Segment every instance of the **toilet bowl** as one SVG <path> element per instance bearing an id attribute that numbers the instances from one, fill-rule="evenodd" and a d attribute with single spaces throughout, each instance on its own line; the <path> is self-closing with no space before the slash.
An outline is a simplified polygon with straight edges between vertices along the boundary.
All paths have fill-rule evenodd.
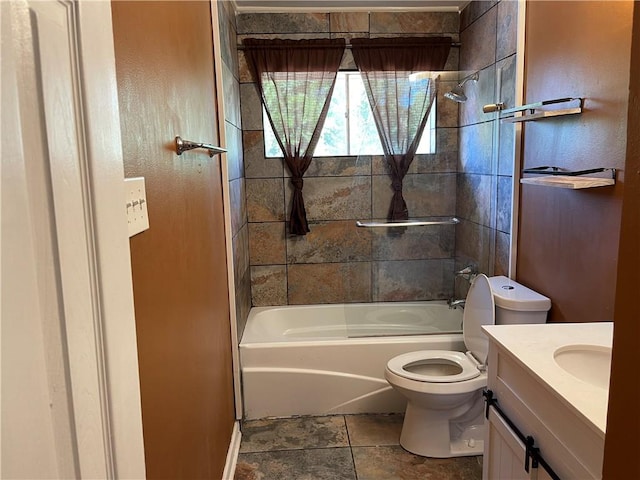
<path id="1" fill-rule="evenodd" d="M 402 447 L 417 455 L 440 458 L 483 454 L 484 425 L 482 391 L 487 384 L 486 362 L 488 353 L 488 339 L 481 330 L 481 326 L 496 323 L 544 323 L 550 306 L 549 299 L 503 276 L 490 278 L 479 274 L 474 280 L 467 296 L 463 318 L 463 336 L 468 352 L 437 350 L 426 350 L 407 353 L 394 357 L 386 364 L 385 377 L 392 387 L 408 400 L 400 441 Z"/>

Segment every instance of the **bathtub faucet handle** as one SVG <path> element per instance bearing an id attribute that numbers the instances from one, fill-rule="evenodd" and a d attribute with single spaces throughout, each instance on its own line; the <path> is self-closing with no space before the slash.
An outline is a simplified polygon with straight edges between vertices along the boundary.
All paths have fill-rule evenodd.
<path id="1" fill-rule="evenodd" d="M 450 298 L 447 303 L 450 309 L 454 309 L 458 307 L 463 308 L 464 308 L 466 301 L 465 299 L 456 299 Z"/>
<path id="2" fill-rule="evenodd" d="M 459 276 L 471 283 L 479 273 L 476 265 L 472 264 L 465 267 L 459 271 L 455 272 L 455 276 Z"/>

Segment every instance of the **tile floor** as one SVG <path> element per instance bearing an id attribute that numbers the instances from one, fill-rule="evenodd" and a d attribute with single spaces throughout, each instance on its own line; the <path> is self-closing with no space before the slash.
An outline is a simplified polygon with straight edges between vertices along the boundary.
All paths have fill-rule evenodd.
<path id="1" fill-rule="evenodd" d="M 480 480 L 482 475 L 482 457 L 463 457 L 448 459 L 425 458 L 408 453 L 398 445 L 403 415 L 337 415 L 332 416 L 273 419 L 247 421 L 243 423 L 241 447 L 234 480 L 390 480 L 395 479 L 410 480 L 419 479 L 442 480 Z"/>

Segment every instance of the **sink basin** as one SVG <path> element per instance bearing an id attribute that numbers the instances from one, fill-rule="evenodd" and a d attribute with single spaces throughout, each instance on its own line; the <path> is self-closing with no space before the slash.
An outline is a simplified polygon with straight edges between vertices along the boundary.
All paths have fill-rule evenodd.
<path id="1" fill-rule="evenodd" d="M 554 355 L 554 359 L 558 366 L 571 375 L 585 382 L 602 389 L 608 389 L 609 385 L 611 358 L 611 347 L 592 345 L 566 345 L 555 350 Z"/>

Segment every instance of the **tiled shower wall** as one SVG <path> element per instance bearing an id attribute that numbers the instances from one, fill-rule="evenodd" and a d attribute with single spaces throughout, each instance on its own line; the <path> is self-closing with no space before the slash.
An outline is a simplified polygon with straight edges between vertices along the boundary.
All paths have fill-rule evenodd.
<path id="1" fill-rule="evenodd" d="M 487 273 L 507 273 L 510 223 L 511 181 L 513 169 L 513 125 L 501 124 L 498 163 L 493 157 L 493 130 L 495 122 L 481 111 L 482 104 L 495 102 L 495 68 L 502 68 L 501 101 L 513 106 L 515 78 L 515 49 L 517 2 L 471 2 L 462 15 L 423 13 L 243 14 L 235 17 L 230 1 L 219 2 L 224 67 L 225 119 L 231 178 L 233 246 L 238 323 L 241 332 L 250 306 L 308 303 L 446 298 L 452 295 L 453 258 L 458 269 L 471 262 Z M 467 71 L 481 70 L 479 83 L 466 85 L 469 101 L 460 108 L 460 155 L 458 159 L 458 106 L 438 97 L 438 154 L 416 158 L 405 183 L 406 195 L 412 217 L 453 215 L 463 218 L 460 226 L 409 230 L 401 237 L 388 237 L 381 232 L 366 231 L 354 228 L 355 219 L 384 218 L 391 194 L 386 169 L 382 157 L 316 158 L 305 178 L 305 194 L 312 232 L 305 237 L 287 238 L 285 220 L 289 205 L 288 174 L 280 159 L 264 159 L 261 111 L 255 88 L 236 46 L 245 36 L 295 38 L 451 34 L 456 41 L 459 28 L 463 48 L 453 49 L 446 69 Z M 348 50 L 342 68 L 355 67 Z M 459 282 L 458 295 L 464 295 L 464 285 Z M 242 131 L 239 100 L 242 95 Z"/>
<path id="2" fill-rule="evenodd" d="M 508 274 L 515 129 L 514 124 L 498 123 L 495 114 L 483 114 L 482 105 L 503 101 L 508 108 L 515 106 L 516 52 L 518 1 L 473 1 L 461 14 L 461 29 L 460 70 L 468 72 L 479 71 L 479 82 L 468 82 L 464 88 L 469 100 L 460 106 L 460 151 L 457 182 L 457 215 L 462 221 L 456 231 L 456 269 L 473 263 L 484 273 L 498 275 Z M 456 294 L 464 297 L 468 285 L 461 279 L 456 282 Z M 502 76 L 500 92 L 496 92 L 496 79 L 499 69 Z"/>
<path id="3" fill-rule="evenodd" d="M 244 154 L 252 306 L 327 303 L 445 299 L 453 295 L 455 226 L 445 226 L 407 229 L 402 235 L 392 236 L 385 230 L 356 228 L 355 220 L 385 219 L 392 194 L 387 168 L 381 156 L 315 158 L 304 178 L 304 196 L 311 232 L 304 237 L 288 236 L 286 222 L 290 206 L 291 189 L 287 171 L 282 159 L 264 158 L 262 111 L 257 92 L 245 64 L 243 56 L 239 51 L 239 72 Z M 271 38 L 306 38 L 447 35 L 458 41 L 460 15 L 456 13 L 359 12 L 351 13 L 278 14 L 241 14 L 237 16 L 238 45 L 246 37 Z M 437 102 L 437 154 L 416 156 L 404 183 L 404 192 L 411 218 L 450 217 L 456 213 L 456 199 L 458 156 L 458 106 L 441 95 L 457 82 L 443 82 Z M 458 71 L 459 49 L 452 48 L 446 70 Z M 351 52 L 346 50 L 342 68 L 354 69 Z"/>
<path id="4" fill-rule="evenodd" d="M 236 17 L 232 2 L 226 1 L 218 1 L 218 23 L 220 31 L 220 47 L 223 65 L 224 119 L 229 177 L 229 188 L 231 200 L 231 210 L 233 261 L 235 283 L 236 317 L 239 335 L 241 335 L 251 306 L 251 282 L 249 264 L 248 230 L 245 195 L 244 162 L 242 139 L 240 105 L 238 55 L 236 44 Z"/>

